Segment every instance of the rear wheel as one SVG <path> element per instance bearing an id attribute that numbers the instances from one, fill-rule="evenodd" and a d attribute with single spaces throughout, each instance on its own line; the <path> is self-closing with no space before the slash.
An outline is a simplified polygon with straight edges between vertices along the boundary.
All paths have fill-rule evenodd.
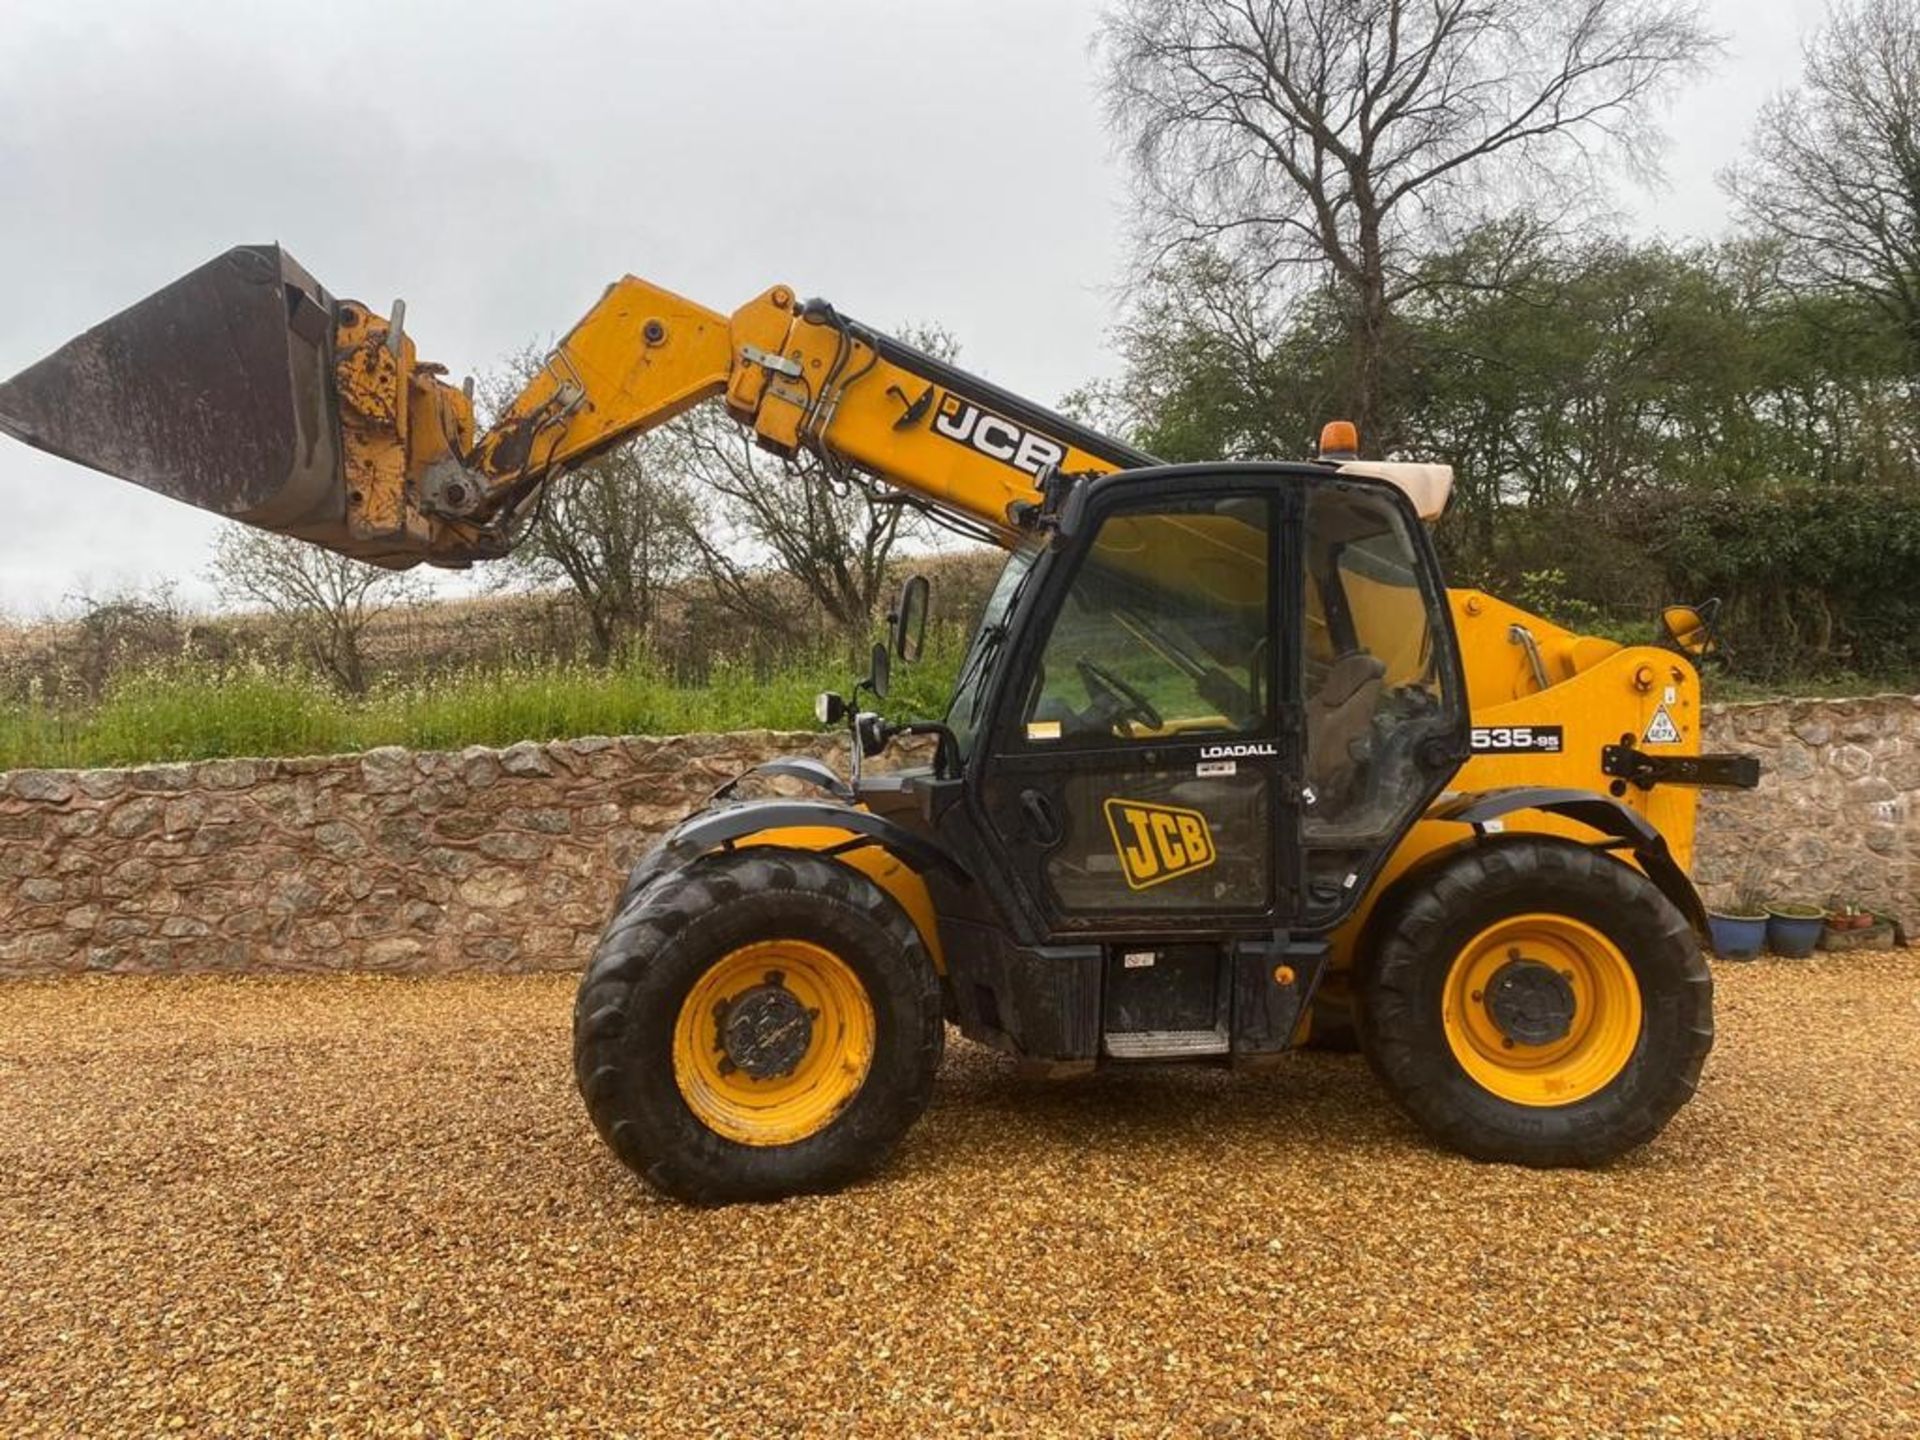
<path id="1" fill-rule="evenodd" d="M 1600 1164 L 1651 1139 L 1692 1094 L 1712 1040 L 1711 981 L 1691 927 L 1673 905 L 1642 873 L 1590 847 L 1551 837 L 1515 837 L 1469 848 L 1418 876 L 1375 927 L 1381 939 L 1360 973 L 1359 1029 L 1363 1050 L 1400 1105 L 1437 1140 L 1477 1158 L 1543 1166 Z"/>
<path id="2" fill-rule="evenodd" d="M 835 1189 L 878 1168 L 927 1103 L 943 1040 L 937 979 L 919 935 L 897 904 L 865 876 L 835 861 L 801 852 L 755 847 L 704 860 L 635 894 L 611 924 L 581 985 L 574 1018 L 576 1079 L 596 1128 L 625 1164 L 669 1194 L 704 1204 Z"/>

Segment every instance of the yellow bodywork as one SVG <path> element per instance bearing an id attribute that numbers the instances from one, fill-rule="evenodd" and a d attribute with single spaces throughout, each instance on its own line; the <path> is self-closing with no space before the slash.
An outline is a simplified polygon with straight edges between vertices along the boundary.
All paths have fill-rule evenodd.
<path id="1" fill-rule="evenodd" d="M 886 484 L 971 518 L 1004 539 L 1016 534 L 1013 508 L 1040 498 L 1010 425 L 987 411 L 970 418 L 991 427 L 985 452 L 942 433 L 961 420 L 944 408 L 964 403 L 925 376 L 885 359 L 857 328 L 822 323 L 798 304 L 789 286 L 772 287 L 728 316 L 631 276 L 617 282 L 564 338 L 543 367 L 466 455 L 477 517 L 516 501 L 549 475 L 717 396 L 766 449 L 788 456 L 806 448 L 870 473 Z M 1700 750 L 1700 689 L 1694 666 L 1677 653 L 1578 635 L 1478 590 L 1449 593 L 1474 727 L 1560 726 L 1566 743 L 1559 755 L 1477 753 L 1457 775 L 1461 791 L 1531 784 L 1614 794 L 1660 830 L 1681 867 L 1690 865 L 1696 792 L 1685 786 L 1619 787 L 1599 769 L 1602 746 L 1642 738 L 1663 709 L 1676 733 L 1659 753 L 1691 756 Z M 427 473 L 448 451 L 407 415 L 434 412 L 458 436 L 471 419 L 449 387 L 415 364 L 410 340 L 397 353 L 410 401 L 390 423 L 405 446 L 407 503 L 394 504 L 395 450 L 373 411 L 346 436 L 350 460 L 366 472 L 383 523 L 405 523 Z M 1242 582 L 1231 521 L 1158 519 L 1157 525 L 1185 525 L 1193 534 L 1141 536 L 1141 564 L 1167 573 L 1166 546 L 1178 540 L 1194 582 L 1232 591 Z M 1467 832 L 1458 824 L 1423 820 L 1406 836 L 1357 912 L 1334 936 L 1334 969 L 1347 966 L 1374 903 L 1400 873 Z M 902 904 L 944 972 L 934 908 L 919 877 L 877 845 L 844 855 Z M 1403 624 L 1372 627 L 1408 636 L 1405 653 L 1381 653 L 1388 684 L 1405 683 L 1424 669 L 1424 619 L 1410 612 Z M 809 849 L 827 849 L 848 839 L 848 832 L 825 828 L 768 832 L 757 840 Z M 1508 817 L 1504 828 L 1592 839 L 1584 826 L 1528 810 Z M 1106 473 L 1118 467 L 1110 460 L 1064 445 L 1047 459 L 1063 472 Z M 1415 592 L 1381 584 L 1355 605 L 1418 606 Z M 337 339 L 343 354 L 369 337 L 343 327 Z M 1314 654 L 1316 618 L 1309 603 L 1307 647 Z M 1218 566 L 1201 562 L 1217 548 Z"/>
<path id="2" fill-rule="evenodd" d="M 1566 786 L 1615 796 L 1661 831 L 1681 868 L 1690 868 L 1697 791 L 1687 786 L 1665 785 L 1644 791 L 1606 777 L 1600 765 L 1602 747 L 1609 744 L 1643 745 L 1663 710 L 1674 729 L 1671 742 L 1645 746 L 1663 756 L 1697 755 L 1701 747 L 1702 700 L 1698 671 L 1683 655 L 1653 646 L 1628 647 L 1601 638 L 1580 636 L 1477 590 L 1448 592 L 1464 668 L 1474 728 L 1552 724 L 1565 728 L 1564 752 L 1557 756 L 1476 755 L 1460 772 L 1455 787 L 1466 792 L 1516 785 Z M 1532 675 L 1526 648 L 1512 637 L 1514 625 L 1526 627 L 1540 653 L 1548 684 L 1542 689 Z M 1582 828 L 1558 821 L 1536 827 L 1552 833 L 1586 835 Z"/>

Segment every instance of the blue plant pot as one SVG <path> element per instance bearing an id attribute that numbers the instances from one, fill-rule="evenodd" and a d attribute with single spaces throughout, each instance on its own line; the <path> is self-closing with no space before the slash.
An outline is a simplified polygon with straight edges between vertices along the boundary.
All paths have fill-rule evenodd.
<path id="1" fill-rule="evenodd" d="M 1814 952 L 1825 924 L 1823 915 L 1807 917 L 1784 915 L 1769 912 L 1766 924 L 1767 948 L 1776 955 L 1788 958 L 1807 958 Z"/>
<path id="2" fill-rule="evenodd" d="M 1733 960 L 1750 960 L 1756 957 L 1766 942 L 1769 921 L 1767 916 L 1744 917 L 1740 916 L 1726 916 L 1709 913 L 1710 934 L 1713 950 L 1721 958 Z"/>

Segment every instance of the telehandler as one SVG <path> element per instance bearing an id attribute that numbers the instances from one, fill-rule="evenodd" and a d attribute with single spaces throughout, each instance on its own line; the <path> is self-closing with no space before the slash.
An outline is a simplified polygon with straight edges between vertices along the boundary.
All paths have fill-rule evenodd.
<path id="1" fill-rule="evenodd" d="M 595 1126 L 624 1162 L 664 1192 L 708 1203 L 838 1187 L 877 1168 L 928 1102 L 947 1024 L 1046 1073 L 1169 1060 L 1258 1065 L 1347 1021 L 1388 1092 L 1429 1135 L 1471 1157 L 1540 1166 L 1597 1165 L 1651 1139 L 1693 1092 L 1713 1035 L 1702 907 L 1688 879 L 1696 786 L 1755 784 L 1752 760 L 1701 754 L 1697 658 L 1711 648 L 1710 613 L 1673 606 L 1661 647 L 1577 636 L 1477 590 L 1447 590 L 1427 533 L 1452 484 L 1447 467 L 1360 460 L 1351 427 L 1331 424 L 1311 462 L 1168 465 L 776 285 L 727 316 L 629 276 L 612 285 L 485 432 L 477 434 L 471 392 L 418 358 L 397 301 L 386 315 L 327 292 L 276 246 L 243 246 L 209 262 L 0 386 L 0 431 L 214 512 L 386 566 L 463 565 L 501 555 L 565 470 L 714 397 L 774 455 L 883 492 L 1008 551 L 943 717 L 896 725 L 858 702 L 887 692 L 888 648 L 849 697 L 823 695 L 818 718 L 850 732 L 849 774 L 809 759 L 779 759 L 724 787 L 636 864 L 585 974 L 574 1013 L 575 1075 Z M 915 658 L 926 617 L 927 582 L 915 576 L 892 613 L 892 657 Z M 902 735 L 920 736 L 932 759 L 882 775 L 862 766 Z"/>

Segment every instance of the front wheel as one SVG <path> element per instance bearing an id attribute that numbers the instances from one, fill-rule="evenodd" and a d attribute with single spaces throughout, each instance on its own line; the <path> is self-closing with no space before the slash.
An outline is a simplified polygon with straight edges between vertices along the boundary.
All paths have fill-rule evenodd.
<path id="1" fill-rule="evenodd" d="M 927 1104 L 944 1037 L 937 978 L 919 934 L 899 906 L 868 877 L 831 859 L 802 852 L 752 847 L 697 862 L 633 895 L 611 924 L 583 980 L 574 1013 L 575 1078 L 597 1130 L 623 1162 L 661 1191 L 700 1203 L 766 1199 L 837 1188 L 878 1168 Z"/>
<path id="2" fill-rule="evenodd" d="M 1539 1166 L 1600 1165 L 1651 1139 L 1692 1095 L 1713 1037 L 1710 978 L 1693 931 L 1679 911 L 1644 875 L 1612 857 L 1569 840 L 1517 836 L 1471 847 L 1421 873 L 1380 919 L 1373 955 L 1361 966 L 1358 1019 L 1362 1049 L 1398 1103 L 1434 1138 L 1474 1158 Z"/>

